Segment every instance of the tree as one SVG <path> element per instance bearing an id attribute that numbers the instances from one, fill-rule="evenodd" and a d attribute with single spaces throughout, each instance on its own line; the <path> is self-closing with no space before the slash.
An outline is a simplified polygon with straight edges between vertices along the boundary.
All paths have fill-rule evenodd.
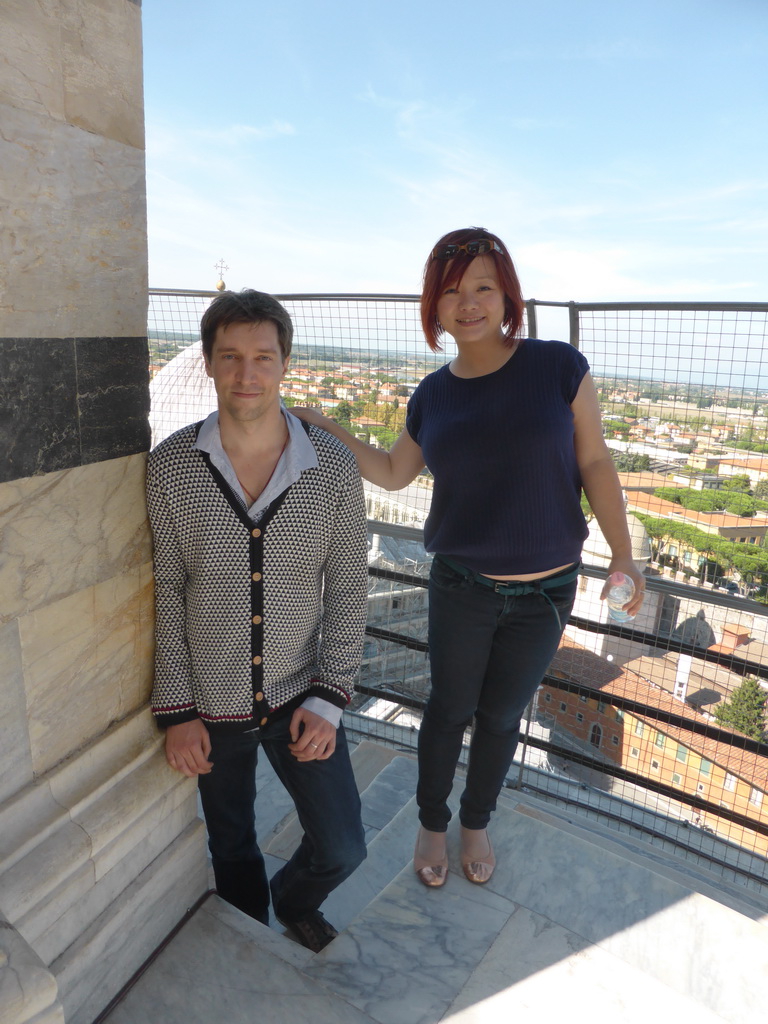
<path id="1" fill-rule="evenodd" d="M 753 739 L 761 740 L 765 727 L 765 709 L 767 696 L 755 677 L 746 677 L 742 683 L 734 690 L 729 700 L 715 706 L 714 715 L 720 723 L 736 730 Z"/>
<path id="2" fill-rule="evenodd" d="M 643 454 L 616 452 L 612 450 L 611 454 L 618 472 L 638 472 L 650 469 L 650 456 Z"/>
<path id="3" fill-rule="evenodd" d="M 768 479 L 759 481 L 754 490 L 754 497 L 761 499 L 768 499 Z"/>
<path id="4" fill-rule="evenodd" d="M 751 484 L 750 477 L 746 474 L 739 474 L 728 478 L 722 482 L 723 488 L 728 490 L 746 492 L 750 491 Z"/>
<path id="5" fill-rule="evenodd" d="M 330 413 L 330 417 L 346 429 L 352 431 L 351 418 L 353 412 L 352 407 L 349 402 L 342 400 Z"/>

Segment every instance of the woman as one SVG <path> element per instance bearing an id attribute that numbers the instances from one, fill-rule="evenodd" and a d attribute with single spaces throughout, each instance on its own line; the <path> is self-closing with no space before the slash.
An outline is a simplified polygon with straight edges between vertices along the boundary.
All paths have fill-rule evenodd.
<path id="1" fill-rule="evenodd" d="M 446 829 L 451 816 L 448 804 L 465 729 L 474 717 L 465 788 L 460 805 L 462 870 L 470 881 L 481 885 L 490 879 L 496 863 L 487 827 L 517 745 L 521 717 L 555 653 L 574 600 L 581 549 L 588 530 L 579 504 L 582 486 L 611 550 L 610 572 L 621 571 L 633 579 L 637 591 L 625 609 L 635 615 L 643 601 L 644 583 L 633 562 L 620 484 L 602 433 L 598 401 L 585 358 L 567 343 L 520 339 L 524 302 L 514 266 L 501 239 L 482 228 L 466 228 L 445 234 L 429 255 L 424 274 L 420 316 L 428 345 L 438 351 L 443 332 L 455 338 L 458 356 L 420 382 L 409 403 L 405 428 L 389 452 L 370 447 L 312 409 L 298 412 L 348 443 L 365 478 L 390 491 L 403 488 L 427 465 L 434 477 L 432 505 L 424 530 L 426 550 L 434 553 L 429 586 L 429 643 L 432 686 L 419 735 L 419 829 L 413 864 L 423 885 L 441 887 L 447 879 Z"/>

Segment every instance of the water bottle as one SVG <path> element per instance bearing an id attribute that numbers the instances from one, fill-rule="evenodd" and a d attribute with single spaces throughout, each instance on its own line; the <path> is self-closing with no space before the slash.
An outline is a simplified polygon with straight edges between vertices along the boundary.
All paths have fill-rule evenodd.
<path id="1" fill-rule="evenodd" d="M 620 572 L 613 572 L 610 577 L 611 586 L 606 597 L 606 601 L 610 617 L 615 621 L 621 623 L 631 621 L 636 617 L 626 612 L 622 607 L 634 596 L 635 588 L 631 578 Z"/>

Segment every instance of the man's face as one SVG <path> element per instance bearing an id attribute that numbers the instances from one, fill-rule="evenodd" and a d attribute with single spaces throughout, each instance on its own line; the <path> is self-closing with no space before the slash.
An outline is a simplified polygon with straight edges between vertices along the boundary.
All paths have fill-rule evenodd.
<path id="1" fill-rule="evenodd" d="M 289 359 L 283 360 L 276 325 L 269 320 L 258 323 L 234 323 L 217 330 L 210 360 L 205 359 L 206 373 L 213 379 L 217 394 L 220 414 L 239 422 L 255 421 L 280 407 L 279 386 L 288 367 Z"/>

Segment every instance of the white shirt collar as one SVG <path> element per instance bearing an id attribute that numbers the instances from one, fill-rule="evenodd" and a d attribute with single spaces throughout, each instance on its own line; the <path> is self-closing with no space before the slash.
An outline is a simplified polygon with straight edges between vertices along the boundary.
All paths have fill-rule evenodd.
<path id="1" fill-rule="evenodd" d="M 297 417 L 288 414 L 288 410 L 281 403 L 281 407 L 288 429 L 288 440 L 267 486 L 248 511 L 250 518 L 257 519 L 270 503 L 300 478 L 301 473 L 318 465 L 317 454 L 301 422 Z M 194 447 L 209 454 L 212 463 L 224 477 L 230 487 L 247 508 L 248 501 L 230 460 L 222 445 L 217 411 L 210 414 L 202 424 Z"/>

